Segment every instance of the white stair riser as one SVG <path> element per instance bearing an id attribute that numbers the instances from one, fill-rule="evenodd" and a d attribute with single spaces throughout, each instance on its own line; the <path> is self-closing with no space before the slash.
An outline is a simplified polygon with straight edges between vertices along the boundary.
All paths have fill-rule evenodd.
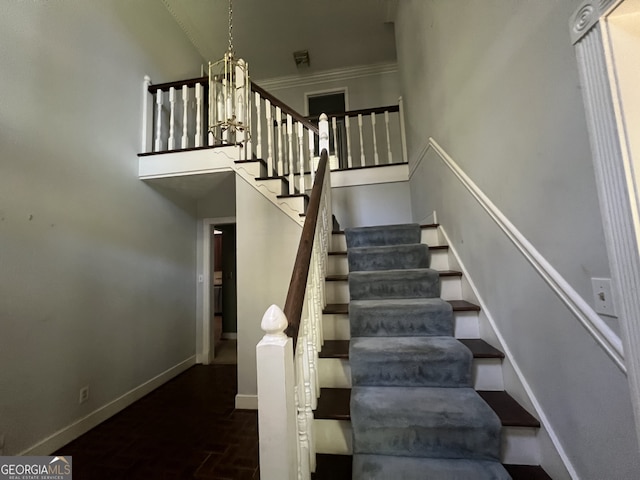
<path id="1" fill-rule="evenodd" d="M 346 255 L 329 255 L 328 258 L 327 273 L 330 275 L 344 274 L 348 274 L 348 264 Z"/>
<path id="2" fill-rule="evenodd" d="M 281 179 L 267 179 L 265 180 L 259 180 L 261 181 L 256 180 L 256 186 L 259 188 L 263 188 L 276 196 L 289 193 L 285 191 L 285 187 Z"/>
<path id="3" fill-rule="evenodd" d="M 304 197 L 286 197 L 284 198 L 277 198 L 277 202 L 279 206 L 286 206 L 291 209 L 297 211 L 301 214 L 305 212 L 305 204 L 304 206 L 305 201 Z"/>
<path id="4" fill-rule="evenodd" d="M 517 427 L 502 427 L 502 450 L 501 461 L 504 463 L 530 465 L 536 465 L 540 463 L 540 457 L 535 428 Z M 338 420 L 314 420 L 314 425 L 317 453 L 352 455 L 352 430 L 350 421 Z"/>
<path id="5" fill-rule="evenodd" d="M 326 299 L 327 303 L 348 303 L 350 299 L 349 294 L 348 281 L 325 281 L 326 289 Z M 441 298 L 448 300 L 453 300 L 462 298 L 461 287 L 461 281 L 460 277 L 441 277 Z"/>
<path id="6" fill-rule="evenodd" d="M 351 422 L 342 420 L 320 420 L 316 419 L 314 422 L 314 430 L 316 453 L 325 454 L 339 454 L 352 455 L 352 435 Z"/>
<path id="7" fill-rule="evenodd" d="M 346 340 L 350 339 L 350 329 L 349 318 L 347 314 L 325 314 L 323 317 L 323 334 L 325 340 Z M 457 338 L 480 338 L 477 312 L 454 312 L 454 336 Z"/>
<path id="8" fill-rule="evenodd" d="M 436 228 L 422 228 L 421 231 L 421 243 L 424 243 L 428 245 L 439 245 L 440 243 L 438 236 L 438 232 Z"/>
<path id="9" fill-rule="evenodd" d="M 331 244 L 330 247 L 330 251 L 346 251 L 347 249 L 346 243 L 346 239 L 344 234 L 332 234 Z"/>
<path id="10" fill-rule="evenodd" d="M 472 366 L 473 387 L 477 390 L 488 390 L 497 391 L 504 390 L 501 361 L 500 359 L 474 359 Z M 320 358 L 318 366 L 319 379 L 321 388 L 351 388 L 351 371 L 348 359 Z"/>
<path id="11" fill-rule="evenodd" d="M 318 379 L 321 388 L 351 388 L 351 372 L 348 359 L 326 358 L 321 358 L 318 362 Z"/>
<path id="12" fill-rule="evenodd" d="M 469 311 L 467 312 L 454 312 L 454 337 L 459 338 L 469 339 L 472 338 L 480 338 L 478 315 L 477 312 Z"/>
<path id="13" fill-rule="evenodd" d="M 345 275 L 349 273 L 347 257 L 346 255 L 329 255 L 328 258 L 327 273 L 330 275 Z M 442 250 L 431 251 L 431 263 L 430 267 L 436 270 L 448 270 L 449 268 L 448 256 L 446 251 Z"/>
<path id="14" fill-rule="evenodd" d="M 350 340 L 350 329 L 349 316 L 346 314 L 323 314 L 323 336 L 325 340 Z"/>
<path id="15" fill-rule="evenodd" d="M 501 461 L 508 464 L 539 465 L 541 460 L 539 445 L 537 437 L 539 428 L 527 427 L 502 427 L 502 442 Z"/>

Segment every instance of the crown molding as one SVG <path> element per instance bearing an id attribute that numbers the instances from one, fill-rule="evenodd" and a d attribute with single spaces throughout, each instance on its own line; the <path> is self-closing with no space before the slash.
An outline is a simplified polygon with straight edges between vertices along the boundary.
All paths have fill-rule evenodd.
<path id="1" fill-rule="evenodd" d="M 384 63 L 356 66 L 333 70 L 329 70 L 308 74 L 303 76 L 297 75 L 279 77 L 255 81 L 262 87 L 270 91 L 295 87 L 312 85 L 334 81 L 341 81 L 370 76 L 397 73 L 397 63 Z"/>

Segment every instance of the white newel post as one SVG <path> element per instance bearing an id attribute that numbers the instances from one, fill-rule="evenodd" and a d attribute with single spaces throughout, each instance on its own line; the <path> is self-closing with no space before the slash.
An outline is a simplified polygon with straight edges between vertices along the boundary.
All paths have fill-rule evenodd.
<path id="1" fill-rule="evenodd" d="M 298 442 L 293 349 L 292 339 L 287 337 L 284 332 L 288 324 L 286 317 L 279 307 L 272 305 L 265 313 L 262 319 L 261 328 L 266 332 L 256 349 L 258 401 L 260 475 L 263 480 L 298 480 Z"/>
<path id="2" fill-rule="evenodd" d="M 319 122 L 319 153 L 321 154 L 322 150 L 325 149 L 327 150 L 327 153 L 329 153 L 329 124 L 327 115 L 323 113 L 320 117 Z"/>
<path id="3" fill-rule="evenodd" d="M 149 100 L 149 88 L 151 85 L 151 81 L 150 76 L 146 75 L 143 82 L 143 106 L 141 142 L 141 152 L 145 153 L 151 151 L 153 138 L 153 104 Z"/>

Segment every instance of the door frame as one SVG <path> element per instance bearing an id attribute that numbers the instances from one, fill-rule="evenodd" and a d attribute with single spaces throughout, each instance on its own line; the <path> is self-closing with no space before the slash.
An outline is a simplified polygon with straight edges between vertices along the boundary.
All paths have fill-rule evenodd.
<path id="1" fill-rule="evenodd" d="M 197 254 L 199 260 L 196 270 L 197 293 L 196 304 L 201 306 L 196 313 L 196 362 L 207 365 L 211 363 L 215 354 L 215 346 L 211 341 L 212 324 L 211 317 L 211 271 L 210 267 L 212 259 L 211 256 L 211 228 L 217 225 L 236 224 L 236 216 L 231 217 L 226 217 L 204 218 L 199 221 L 197 244 Z"/>

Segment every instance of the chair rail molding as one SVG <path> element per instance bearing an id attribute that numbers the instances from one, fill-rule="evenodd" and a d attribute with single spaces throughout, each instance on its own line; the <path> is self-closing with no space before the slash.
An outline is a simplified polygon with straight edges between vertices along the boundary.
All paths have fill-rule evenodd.
<path id="1" fill-rule="evenodd" d="M 607 17 L 623 0 L 592 0 L 582 4 L 570 19 L 571 39 L 575 49 L 581 84 L 606 244 L 614 290 L 614 300 L 619 317 L 628 380 L 635 417 L 636 432 L 640 438 L 640 320 L 640 297 L 637 293 L 640 289 L 640 252 L 638 240 L 640 225 L 638 208 L 640 197 L 629 175 L 633 170 L 623 130 L 619 125 L 616 113 L 621 107 L 612 75 L 611 48 L 608 38 Z"/>

